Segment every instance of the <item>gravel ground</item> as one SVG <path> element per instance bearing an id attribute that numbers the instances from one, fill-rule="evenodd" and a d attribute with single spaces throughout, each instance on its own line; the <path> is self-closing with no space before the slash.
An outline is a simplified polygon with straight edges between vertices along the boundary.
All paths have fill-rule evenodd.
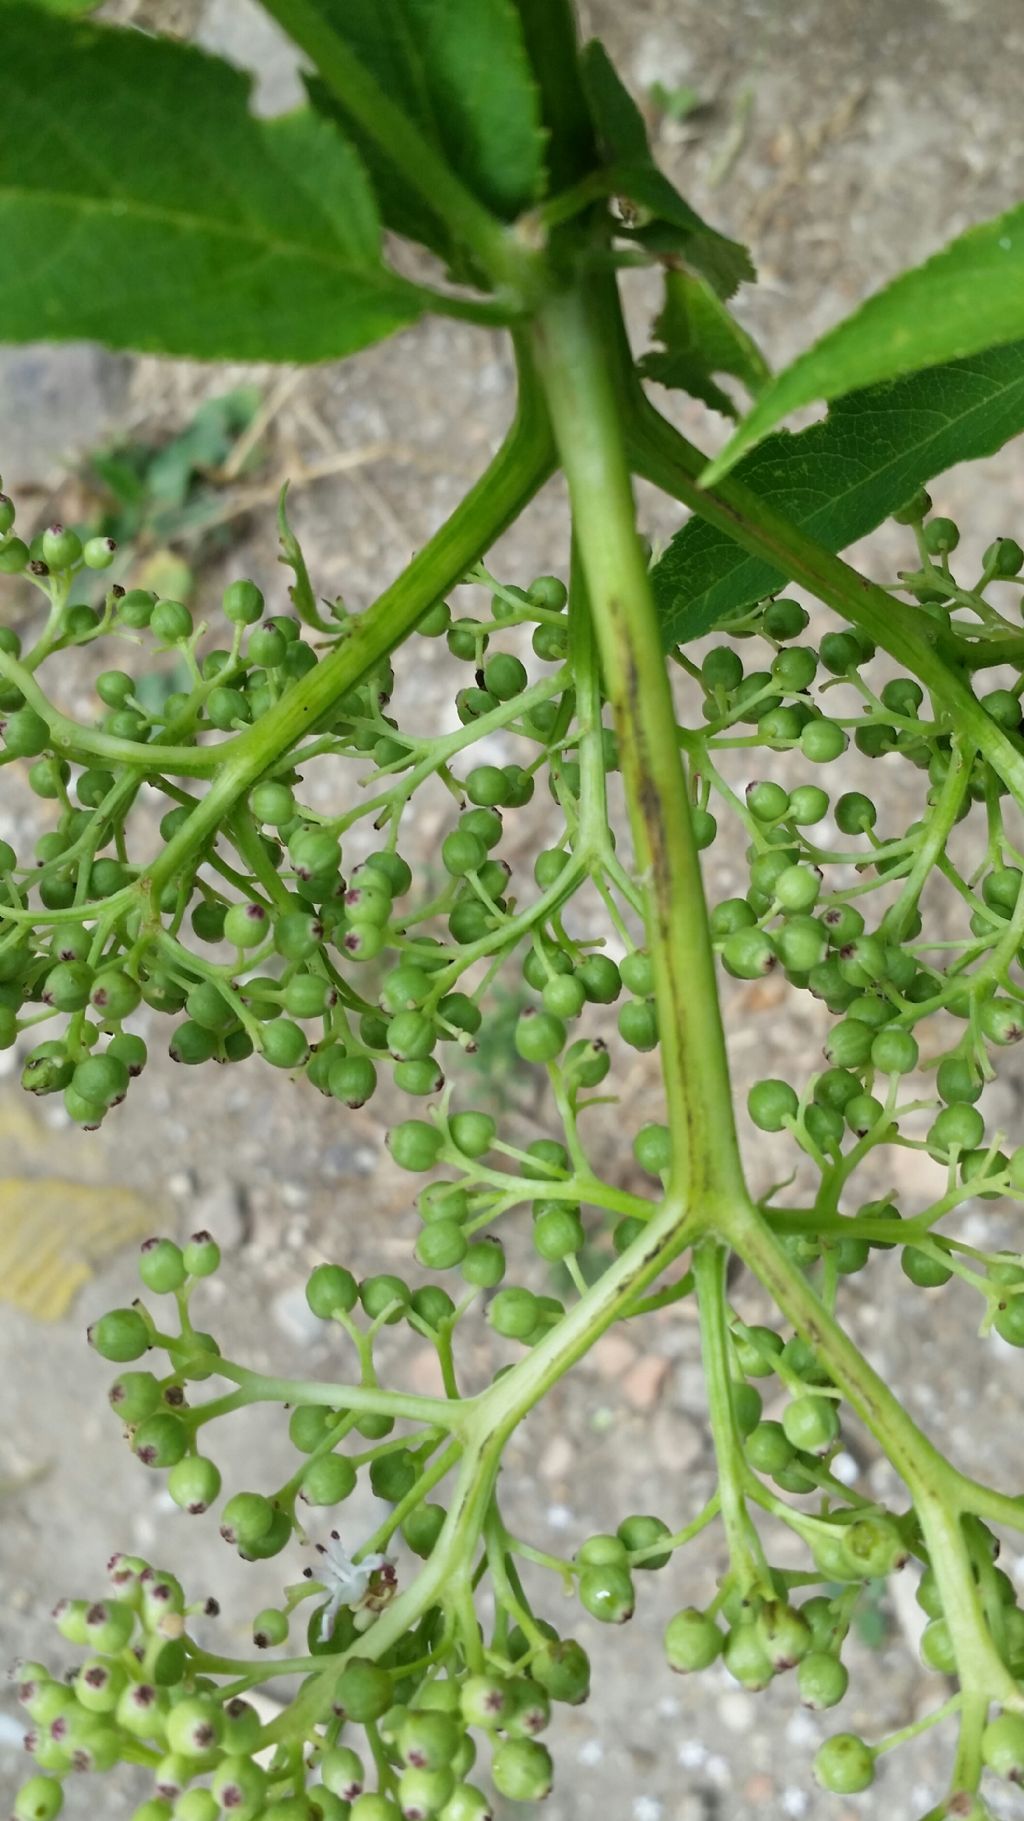
<path id="1" fill-rule="evenodd" d="M 636 85 L 690 83 L 705 104 L 683 124 L 662 123 L 660 151 L 697 206 L 754 247 L 763 282 L 738 308 L 778 364 L 899 267 L 918 260 L 965 225 L 1017 200 L 1024 137 L 1018 96 L 1024 22 L 1016 0 L 803 0 L 783 9 L 751 0 L 635 0 L 627 8 L 596 0 L 584 10 Z M 182 1233 L 206 1223 L 224 1239 L 229 1265 L 211 1291 L 210 1320 L 227 1350 L 259 1367 L 328 1376 L 348 1368 L 305 1319 L 300 1285 L 311 1263 L 341 1250 L 354 1268 L 402 1269 L 414 1228 L 407 1183 L 384 1156 L 378 1106 L 342 1119 L 315 1095 L 261 1071 L 179 1071 L 157 1059 L 116 1119 L 91 1137 L 72 1132 L 45 1103 L 25 1103 L 1 1054 L 0 1133 L 4 1142 L 0 1222 L 25 1178 L 39 1196 L 40 1224 L 60 1220 L 71 1183 L 123 1198 L 126 1222 Z M 785 1680 L 754 1699 L 720 1673 L 680 1685 L 660 1668 L 659 1626 L 676 1605 L 707 1596 L 723 1563 L 719 1540 L 709 1536 L 644 1586 L 635 1622 L 619 1633 L 578 1621 L 595 1661 L 595 1696 L 553 1728 L 562 1778 L 544 1813 L 554 1821 L 738 1821 L 739 1816 L 841 1821 L 875 1813 L 913 1821 L 939 1783 L 928 1745 L 898 1755 L 873 1796 L 845 1804 L 810 1792 L 808 1761 L 829 1725 L 799 1709 Z M 102 1264 L 63 1319 L 44 1325 L 9 1307 L 0 1330 L 0 1602 L 3 1656 L 41 1652 L 54 1597 L 90 1591 L 115 1545 L 150 1553 L 222 1600 L 225 1634 L 240 1643 L 249 1613 L 274 1591 L 274 1568 L 243 1568 L 218 1540 L 212 1519 L 188 1525 L 128 1456 L 103 1405 L 104 1371 L 83 1349 L 85 1321 L 132 1294 L 133 1262 L 124 1249 Z M 353 365 L 299 376 L 279 397 L 270 440 L 274 467 L 297 476 L 292 515 L 320 593 L 364 604 L 451 508 L 494 445 L 509 412 L 511 373 L 498 340 L 451 325 L 426 324 Z M 512 1443 L 504 1483 L 509 1515 L 541 1545 L 569 1553 L 584 1535 L 640 1508 L 683 1523 L 714 1485 L 694 1322 L 685 1304 L 634 1333 L 604 1339 Z M 904 1279 L 883 1256 L 847 1290 L 852 1328 L 876 1365 L 956 1458 L 1009 1484 L 1020 1478 L 1019 1363 L 996 1343 L 973 1344 L 971 1307 L 956 1296 L 906 1298 Z M 175 428 L 236 375 L 74 349 L 0 355 L 0 463 L 8 488 L 45 513 L 63 494 L 62 459 L 114 427 Z M 944 1692 L 906 1649 L 914 1602 L 903 1592 L 888 1606 L 882 1647 L 857 1644 L 843 1725 L 905 1724 Z M 815 1014 L 770 986 L 725 991 L 737 1088 L 821 1042 Z M 291 72 L 248 0 L 152 4 L 110 9 L 196 33 L 213 48 L 260 63 L 264 105 L 288 105 Z M 1024 522 L 1024 470 L 1011 453 L 936 483 L 935 502 L 962 524 L 971 551 Z M 553 486 L 502 544 L 495 567 L 514 580 L 565 564 L 561 492 Z M 242 516 L 230 566 L 282 597 L 269 513 Z M 267 1484 L 294 1460 L 283 1433 L 269 1423 L 229 1430 L 219 1456 L 230 1484 L 256 1439 Z M 424 722 L 451 703 L 452 667 L 434 652 L 413 679 Z M 431 1386 L 432 1358 L 396 1330 L 385 1363 L 394 1381 Z M 77 1789 L 69 1814 L 123 1821 L 132 1806 L 127 1786 Z M 0 1795 L 20 1776 L 18 1711 L 0 1692 Z M 1010 1067 L 989 1107 L 1001 1125 L 1020 1131 L 1020 1068 Z M 641 1061 L 626 1084 L 624 1116 L 651 1116 L 657 1085 Z M 644 493 L 645 525 L 656 540 L 676 528 L 678 509 Z M 874 573 L 890 573 L 899 546 L 885 534 L 858 553 Z M 852 1438 L 864 1485 L 884 1490 L 885 1474 L 866 1441 Z M 524 1133 L 537 1113 L 522 1082 L 501 1086 Z M 644 280 L 630 284 L 631 321 L 642 331 L 656 301 Z M 699 406 L 683 405 L 678 419 L 698 441 L 721 433 Z M 749 1151 L 755 1186 L 769 1182 L 774 1157 L 761 1139 Z M 303 485 L 302 476 L 341 453 L 347 470 Z M 357 1536 L 373 1526 L 370 1500 L 345 1519 Z M 606 1165 L 629 1178 L 610 1129 L 604 1139 Z M 468 1368 L 483 1375 L 493 1364 L 483 1335 Z M 884 811 L 906 814 L 897 776 Z M 2 813 L 24 813 L 13 791 Z M 224 577 L 205 578 L 211 601 Z"/>

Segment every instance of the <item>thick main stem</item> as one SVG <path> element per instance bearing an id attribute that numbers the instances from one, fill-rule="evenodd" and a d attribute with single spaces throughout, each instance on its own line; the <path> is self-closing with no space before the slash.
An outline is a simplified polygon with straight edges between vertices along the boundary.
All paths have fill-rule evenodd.
<path id="1" fill-rule="evenodd" d="M 674 708 L 645 563 L 637 535 L 630 477 L 601 321 L 581 288 L 558 295 L 538 316 L 533 344 L 559 454 L 567 477 L 575 529 L 621 753 L 638 868 L 648 885 L 648 942 L 654 971 L 665 1086 L 674 1146 L 672 1186 L 687 1205 L 710 1209 L 744 1193 L 711 949 L 703 907 L 702 882 L 676 735 Z"/>

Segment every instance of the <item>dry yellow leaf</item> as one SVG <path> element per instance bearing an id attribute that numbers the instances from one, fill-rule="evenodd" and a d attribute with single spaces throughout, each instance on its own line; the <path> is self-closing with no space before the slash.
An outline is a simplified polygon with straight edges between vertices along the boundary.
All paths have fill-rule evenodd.
<path id="1" fill-rule="evenodd" d="M 154 1210 L 141 1194 L 123 1187 L 82 1184 L 55 1177 L 0 1177 L 0 1297 L 42 1321 L 56 1321 L 65 1314 L 78 1290 L 91 1277 L 94 1266 L 125 1243 L 150 1231 L 154 1223 Z"/>

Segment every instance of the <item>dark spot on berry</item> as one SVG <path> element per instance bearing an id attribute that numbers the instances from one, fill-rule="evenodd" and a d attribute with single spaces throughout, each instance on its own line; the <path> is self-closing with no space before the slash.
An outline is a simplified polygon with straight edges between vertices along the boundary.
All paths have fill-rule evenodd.
<path id="1" fill-rule="evenodd" d="M 90 1687 L 101 1689 L 105 1687 L 109 1678 L 107 1670 L 101 1665 L 95 1665 L 86 1670 L 84 1679 Z"/>

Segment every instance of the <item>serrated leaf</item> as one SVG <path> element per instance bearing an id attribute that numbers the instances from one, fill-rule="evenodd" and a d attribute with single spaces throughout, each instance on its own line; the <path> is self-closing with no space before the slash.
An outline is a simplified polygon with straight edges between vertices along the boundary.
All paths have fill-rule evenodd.
<path id="1" fill-rule="evenodd" d="M 385 268 L 380 258 L 380 226 L 372 192 L 357 155 L 333 128 L 306 109 L 272 122 L 257 121 L 248 111 L 249 79 L 230 66 L 190 47 L 105 25 L 71 25 L 22 4 L 3 8 L 3 57 L 0 61 L 0 338 L 12 341 L 82 337 L 116 346 L 207 358 L 310 361 L 339 357 L 386 336 L 421 313 L 419 292 Z"/>
<path id="2" fill-rule="evenodd" d="M 855 394 L 833 406 L 827 419 L 801 433 L 777 433 L 741 461 L 735 478 L 831 551 L 843 550 L 904 504 L 923 483 L 958 462 L 986 457 L 1024 430 L 1024 341 Z M 748 554 L 723 532 L 696 516 L 685 524 L 652 571 L 666 649 L 701 635 L 784 584 L 786 572 Z"/>
<path id="3" fill-rule="evenodd" d="M 662 344 L 662 349 L 649 351 L 640 362 L 640 374 L 670 388 L 683 390 L 733 419 L 739 414 L 733 400 L 716 385 L 712 376 L 717 373 L 733 374 L 755 396 L 771 376 L 763 356 L 753 340 L 731 314 L 706 280 L 685 271 L 667 271 L 665 278 L 665 301 L 652 332 Z"/>
<path id="4" fill-rule="evenodd" d="M 311 104 L 320 115 L 336 124 L 357 148 L 369 176 L 384 224 L 394 233 L 428 248 L 451 266 L 457 262 L 457 253 L 447 225 L 431 211 L 421 196 L 411 189 L 375 142 L 369 139 L 322 80 L 313 74 L 303 78 Z"/>
<path id="5" fill-rule="evenodd" d="M 620 79 L 600 40 L 592 40 L 581 52 L 580 67 L 595 132 L 616 195 L 651 217 L 649 224 L 627 222 L 623 231 L 641 241 L 652 235 L 659 251 L 681 253 L 725 298 L 731 295 L 742 281 L 756 277 L 747 249 L 711 228 L 682 197 L 654 161 L 643 116 Z"/>
<path id="6" fill-rule="evenodd" d="M 399 104 L 425 137 L 443 154 L 470 191 L 499 217 L 510 220 L 536 201 L 544 186 L 544 144 L 538 91 L 532 76 L 516 14 L 509 0 L 315 0 L 315 10 L 356 56 L 392 102 Z M 309 85 L 313 103 L 341 122 L 369 168 L 387 226 L 449 257 L 452 249 L 447 229 L 352 119 L 337 96 L 315 77 Z"/>
<path id="7" fill-rule="evenodd" d="M 1017 340 L 1024 332 L 1024 209 L 1024 204 L 968 231 L 922 265 L 903 274 L 817 342 L 776 378 L 702 477 L 703 485 L 712 485 L 734 466 L 739 457 L 793 410 L 818 400 L 836 400 L 855 390 L 975 354 Z"/>

